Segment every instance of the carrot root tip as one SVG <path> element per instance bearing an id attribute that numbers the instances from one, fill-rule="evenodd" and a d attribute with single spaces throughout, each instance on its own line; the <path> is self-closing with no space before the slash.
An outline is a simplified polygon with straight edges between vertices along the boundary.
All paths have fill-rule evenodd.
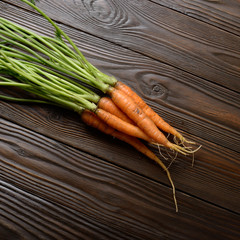
<path id="1" fill-rule="evenodd" d="M 183 144 L 181 145 L 185 144 L 183 143 L 195 145 L 196 143 L 192 141 L 186 139 L 183 135 L 178 132 L 177 131 L 175 135 L 174 133 L 174 142 L 179 145 Z"/>

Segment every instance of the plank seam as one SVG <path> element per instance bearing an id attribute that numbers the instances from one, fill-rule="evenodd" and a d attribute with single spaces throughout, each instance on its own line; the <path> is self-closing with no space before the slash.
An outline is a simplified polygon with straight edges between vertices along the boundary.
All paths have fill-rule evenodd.
<path id="1" fill-rule="evenodd" d="M 240 34 L 237 34 L 233 32 L 227 30 L 223 28 L 222 28 L 210 23 L 211 22 L 207 22 L 203 20 L 197 18 L 193 16 L 188 15 L 185 13 L 181 11 L 174 8 L 169 7 L 160 3 L 158 3 L 153 0 L 147 0 L 150 2 L 156 4 L 160 6 L 168 9 L 181 14 L 187 17 L 191 18 L 200 22 L 211 26 L 226 32 L 235 36 L 240 37 Z"/>

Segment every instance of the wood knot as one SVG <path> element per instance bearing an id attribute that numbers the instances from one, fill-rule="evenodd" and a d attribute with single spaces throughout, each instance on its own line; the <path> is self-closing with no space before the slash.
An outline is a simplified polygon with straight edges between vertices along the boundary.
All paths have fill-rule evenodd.
<path id="1" fill-rule="evenodd" d="M 159 83 L 155 83 L 154 84 L 146 85 L 142 89 L 142 90 L 146 96 L 147 95 L 149 98 L 156 99 L 166 99 L 168 94 L 168 89 L 163 85 Z"/>
<path id="2" fill-rule="evenodd" d="M 163 95 L 166 91 L 166 88 L 159 84 L 157 84 L 153 86 L 152 89 L 153 92 L 159 95 Z"/>
<path id="3" fill-rule="evenodd" d="M 106 0 L 95 0 L 87 1 L 85 0 L 83 1 L 84 5 L 92 17 L 93 17 L 97 20 L 102 22 L 109 21 L 110 21 L 113 9 L 110 2 Z"/>
<path id="4" fill-rule="evenodd" d="M 154 100 L 158 99 L 165 100 L 168 96 L 168 92 L 169 94 L 168 88 L 165 86 L 168 86 L 169 78 L 162 76 L 160 76 L 154 73 L 148 72 L 140 72 L 136 77 L 138 80 L 139 86 L 144 95 Z"/>

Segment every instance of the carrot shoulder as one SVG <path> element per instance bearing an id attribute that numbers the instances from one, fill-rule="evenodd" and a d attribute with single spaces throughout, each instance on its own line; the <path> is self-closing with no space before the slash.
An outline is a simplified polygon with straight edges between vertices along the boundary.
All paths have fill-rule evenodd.
<path id="1" fill-rule="evenodd" d="M 175 136 L 181 140 L 183 139 L 183 136 L 174 128 L 166 122 L 154 111 L 148 106 L 142 98 L 129 87 L 123 83 L 118 81 L 115 85 L 115 88 L 122 91 L 126 94 L 133 99 L 133 100 L 144 112 L 156 125 L 158 127 L 162 130 Z"/>
<path id="2" fill-rule="evenodd" d="M 159 130 L 154 123 L 143 111 L 132 99 L 123 92 L 114 88 L 110 88 L 108 92 L 112 99 L 115 104 L 131 119 L 151 138 L 158 143 L 163 145 L 167 145 L 168 141 L 164 134 L 161 132 Z"/>
<path id="3" fill-rule="evenodd" d="M 99 100 L 98 105 L 98 107 L 101 109 L 105 110 L 105 111 L 110 113 L 125 121 L 126 122 L 131 123 L 129 124 L 134 124 L 134 122 L 125 114 L 119 109 L 109 97 L 103 97 Z"/>
<path id="4" fill-rule="evenodd" d="M 131 98 L 122 91 L 112 87 L 108 89 L 108 93 L 111 98 L 116 105 L 131 119 L 135 122 L 138 127 L 156 144 L 162 145 L 168 148 L 186 155 L 193 152 L 184 147 L 182 147 L 176 144 L 171 143 L 155 124 Z"/>
<path id="5" fill-rule="evenodd" d="M 152 139 L 149 137 L 137 126 L 124 121 L 111 113 L 108 112 L 100 108 L 98 108 L 95 112 L 96 115 L 103 121 L 108 125 L 115 129 L 128 135 L 136 137 L 144 140 L 148 142 L 152 142 Z"/>

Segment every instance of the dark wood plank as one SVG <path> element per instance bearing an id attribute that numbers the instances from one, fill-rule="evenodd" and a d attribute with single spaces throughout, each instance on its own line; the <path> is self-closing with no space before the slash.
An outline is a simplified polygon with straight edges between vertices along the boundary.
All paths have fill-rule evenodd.
<path id="1" fill-rule="evenodd" d="M 48 14 L 53 19 L 72 26 L 76 28 L 97 36 L 125 47 L 188 72 L 238 92 L 240 92 L 240 85 L 239 81 L 240 77 L 239 69 L 240 65 L 240 37 L 172 10 L 147 0 L 141 1 L 129 1 L 125 0 L 113 2 L 105 0 L 105 1 L 42 1 L 38 1 L 38 6 Z M 16 4 L 25 8 L 25 5 L 16 1 L 10 0 L 9 2 Z"/>
<path id="2" fill-rule="evenodd" d="M 145 178 L 84 153 L 2 119 L 0 123 L 0 146 L 1 163 L 0 168 L 2 173 L 0 199 L 0 226 L 7 240 L 13 237 L 17 239 L 152 239 L 237 239 L 239 235 L 238 225 L 240 216 L 191 197 L 186 194 L 178 193 L 180 212 L 176 214 L 173 206 L 171 194 L 171 189 Z"/>
<path id="3" fill-rule="evenodd" d="M 154 180 L 160 181 L 166 184 L 169 184 L 165 174 L 160 175 L 161 169 L 146 158 L 139 154 L 133 149 L 124 145 L 117 141 L 113 142 L 111 138 L 92 130 L 81 123 L 77 115 L 62 111 L 61 109 L 29 107 L 22 108 L 4 104 L 3 106 L 5 110 L 4 117 L 28 128 L 76 148 L 82 151 L 87 152 L 101 158 Z M 196 164 L 194 168 L 191 168 L 191 157 L 186 157 L 178 156 L 178 160 L 171 168 L 172 175 L 177 188 L 178 189 L 192 195 L 236 212 L 240 212 L 239 203 L 239 174 L 240 166 L 238 161 L 240 154 L 225 148 L 197 138 L 191 138 L 199 141 L 204 147 L 195 157 Z M 158 154 L 158 150 L 154 151 Z"/>
<path id="4" fill-rule="evenodd" d="M 238 58 L 226 60 L 235 66 L 236 78 L 229 77 L 227 85 L 225 79 L 219 81 L 227 66 L 223 64 L 223 69 L 215 72 L 216 80 L 208 77 L 212 75 L 208 73 L 206 79 L 198 73 L 206 69 L 196 61 L 190 64 L 198 70 L 191 71 L 183 67 L 190 62 L 189 53 L 184 55 L 180 64 L 175 63 L 175 55 L 171 54 L 164 65 L 157 56 L 162 49 L 154 56 L 151 48 L 159 41 L 158 37 L 166 31 L 169 37 L 177 36 L 180 41 L 180 36 L 172 31 L 175 27 L 180 29 L 194 25 L 202 31 L 206 29 L 221 38 L 220 42 L 210 37 L 200 41 L 204 46 L 201 60 L 212 59 L 204 51 L 216 49 L 227 54 L 219 57 L 223 62 L 233 50 L 238 54 L 240 49 L 233 45 L 240 38 L 195 20 L 186 23 L 189 18 L 168 9 L 169 17 L 160 22 L 156 12 L 160 9 L 161 15 L 165 7 L 156 8 L 152 15 L 147 16 L 158 3 L 150 6 L 151 1 L 132 1 L 128 3 L 124 1 L 39 1 L 40 6 L 46 7 L 49 3 L 49 12 L 61 25 L 94 64 L 107 72 L 126 82 L 145 98 L 148 103 L 188 137 L 205 146 L 196 156 L 195 167 L 191 168 L 191 157 L 178 156 L 178 161 L 170 168 L 177 190 L 180 213 L 175 215 L 170 186 L 166 177 L 159 167 L 127 145 L 87 127 L 80 122 L 79 115 L 53 107 L 32 105 L 22 105 L 0 102 L 0 172 L 1 176 L 0 207 L 0 237 L 20 239 L 158 239 L 239 239 L 239 206 L 239 169 L 239 145 L 239 95 L 236 89 L 232 90 L 222 87 L 230 85 L 239 78 Z M 49 26 L 36 14 L 13 6 L 24 6 L 18 1 L 0 1 L 0 15 L 44 34 L 51 34 Z M 192 40 L 200 34 L 192 29 L 187 29 L 187 48 L 197 49 Z M 152 30 L 157 31 L 156 21 L 167 27 L 163 32 L 147 36 Z M 175 43 L 177 49 L 182 46 L 171 39 L 170 43 L 164 43 L 165 48 Z M 88 28 L 86 22 L 81 25 L 79 21 L 91 19 L 92 26 Z M 148 51 L 142 44 L 148 41 L 153 42 Z M 140 45 L 132 48 L 133 40 L 141 40 Z M 58 10 L 57 14 L 51 13 L 55 6 Z M 119 10 L 118 15 L 114 15 L 114 10 Z M 77 16 L 84 9 L 83 16 Z M 174 20 L 170 25 L 166 20 Z M 109 33 L 119 31 L 119 35 Z M 192 32 L 194 37 L 189 37 Z"/>
<path id="5" fill-rule="evenodd" d="M 160 5 L 165 6 L 174 10 L 182 13 L 197 19 L 205 22 L 211 25 L 213 25 L 219 28 L 237 35 L 240 36 L 240 0 L 215 0 L 195 1 L 173 0 L 172 1 L 164 0 L 159 1 L 157 0 L 150 0 Z"/>
<path id="6" fill-rule="evenodd" d="M 238 135 L 240 129 L 239 122 L 240 117 L 239 104 L 240 94 L 234 92 L 195 76 L 175 68 L 136 53 L 90 35 L 86 34 L 75 29 L 62 26 L 62 27 L 93 64 L 109 74 L 111 74 L 125 82 L 132 87 L 159 113 L 176 127 L 189 133 L 214 142 L 240 152 Z M 21 24 L 21 25 L 43 34 L 52 35 L 52 29 L 42 18 L 30 13 L 15 7 L 9 6 L 1 12 L 1 16 L 5 17 Z M 37 26 L 35 22 L 39 23 Z"/>
<path id="7" fill-rule="evenodd" d="M 191 169 L 189 165 L 191 158 L 178 157 L 179 161 L 172 169 L 178 188 L 193 195 L 237 212 L 239 212 L 238 195 L 239 185 L 237 180 L 239 167 L 237 160 L 239 156 L 239 127 L 238 94 L 207 82 L 181 71 L 177 71 L 173 68 L 131 51 L 117 46 L 97 38 L 63 26 L 66 31 L 96 65 L 122 79 L 132 86 L 146 98 L 152 107 L 169 120 L 175 126 L 194 136 L 189 137 L 204 145 L 200 153 L 196 158 L 197 164 L 190 174 Z M 135 165 L 136 152 L 129 150 L 125 153 L 115 145 L 111 146 L 111 140 L 103 135 L 99 138 L 98 134 L 89 135 L 88 130 L 81 124 L 76 115 L 66 116 L 70 113 L 62 113 L 61 110 L 45 107 L 19 105 L 2 102 L 0 106 L 1 116 L 35 131 L 68 144 L 84 151 L 88 152 L 153 179 L 159 180 L 159 169 L 154 167 L 144 159 L 139 165 Z M 1 12 L 2 16 L 18 21 L 23 25 L 45 34 L 49 34 L 49 29 L 44 21 L 36 15 L 23 11 L 14 7 L 10 6 Z M 167 183 L 166 175 L 162 175 L 160 181 Z M 223 176 L 219 176 L 219 166 L 224 170 Z M 172 87 L 177 84 L 177 89 Z M 229 199 L 230 193 L 233 196 Z M 37 27 L 34 22 L 38 22 Z M 180 75 L 182 79 L 178 80 Z"/>

